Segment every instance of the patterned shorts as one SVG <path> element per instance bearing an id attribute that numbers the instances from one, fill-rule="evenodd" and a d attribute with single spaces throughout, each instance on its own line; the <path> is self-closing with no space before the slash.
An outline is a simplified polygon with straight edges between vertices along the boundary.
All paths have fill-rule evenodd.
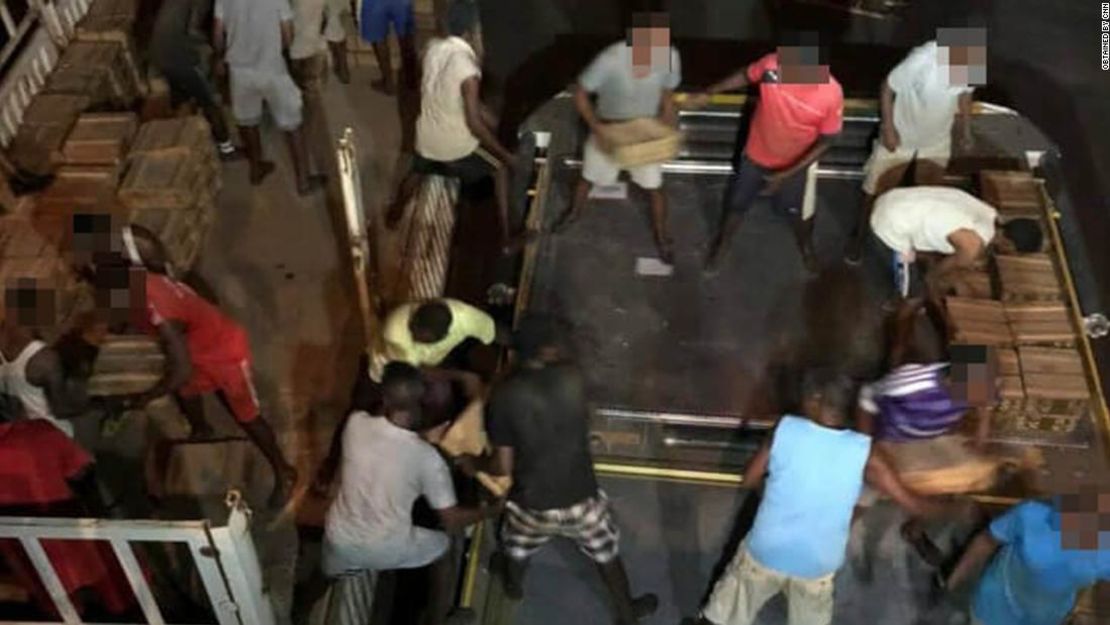
<path id="1" fill-rule="evenodd" d="M 516 560 L 525 560 L 553 537 L 561 536 L 575 541 L 583 553 L 596 562 L 603 564 L 617 558 L 620 534 L 611 517 L 608 500 L 603 491 L 597 495 L 567 508 L 544 510 L 530 510 L 519 506 L 510 501 L 506 505 L 506 510 L 501 527 L 501 542 L 508 556 Z"/>

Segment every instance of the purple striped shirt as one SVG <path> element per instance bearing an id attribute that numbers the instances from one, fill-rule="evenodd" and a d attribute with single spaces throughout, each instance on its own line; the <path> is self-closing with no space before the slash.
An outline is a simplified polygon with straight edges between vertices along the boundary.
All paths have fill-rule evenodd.
<path id="1" fill-rule="evenodd" d="M 902 441 L 933 438 L 949 432 L 960 422 L 969 407 L 967 403 L 954 399 L 943 378 L 949 363 L 909 364 L 897 367 L 881 379 L 866 385 L 860 390 L 859 403 L 860 408 L 877 416 L 875 438 L 879 440 Z"/>

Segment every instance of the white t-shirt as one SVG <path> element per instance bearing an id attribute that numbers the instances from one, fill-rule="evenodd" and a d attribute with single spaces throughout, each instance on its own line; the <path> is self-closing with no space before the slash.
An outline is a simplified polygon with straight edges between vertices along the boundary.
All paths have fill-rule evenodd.
<path id="1" fill-rule="evenodd" d="M 457 500 L 448 466 L 433 446 L 414 432 L 398 427 L 384 417 L 374 417 L 364 412 L 355 412 L 349 419 L 343 434 L 339 492 L 326 514 L 325 531 L 330 541 L 337 544 L 357 544 L 363 549 L 375 552 L 376 560 L 405 562 L 408 556 L 430 562 L 437 554 L 422 558 L 411 552 L 424 549 L 425 541 L 420 540 L 412 520 L 412 507 L 417 497 L 424 496 L 433 509 L 440 510 L 456 506 Z"/>
<path id="2" fill-rule="evenodd" d="M 888 74 L 886 82 L 895 93 L 892 119 L 901 139 L 901 145 L 909 150 L 930 147 L 950 140 L 952 123 L 958 108 L 959 95 L 974 91 L 971 86 L 950 84 L 948 67 L 940 63 L 938 44 L 934 40 L 912 50 L 907 57 Z"/>
<path id="3" fill-rule="evenodd" d="M 997 213 L 993 207 L 960 189 L 937 186 L 920 186 L 889 190 L 876 200 L 870 223 L 872 230 L 889 248 L 902 253 L 919 252 L 937 252 L 950 255 L 955 251 L 948 239 L 949 234 L 961 229 L 974 230 L 986 245 L 994 238 Z"/>
<path id="4" fill-rule="evenodd" d="M 283 54 L 282 23 L 292 20 L 293 14 L 288 0 L 214 0 L 214 17 L 224 23 L 227 41 L 226 60 L 229 67 L 279 75 L 288 72 Z"/>
<path id="5" fill-rule="evenodd" d="M 480 69 L 475 52 L 463 38 L 452 37 L 434 39 L 428 44 L 424 57 L 423 66 L 421 111 L 416 124 L 416 148 L 418 153 L 427 159 L 444 162 L 461 159 L 473 153 L 479 147 L 479 141 L 467 127 L 465 105 L 461 87 L 462 83 L 473 76 L 480 76 Z"/>

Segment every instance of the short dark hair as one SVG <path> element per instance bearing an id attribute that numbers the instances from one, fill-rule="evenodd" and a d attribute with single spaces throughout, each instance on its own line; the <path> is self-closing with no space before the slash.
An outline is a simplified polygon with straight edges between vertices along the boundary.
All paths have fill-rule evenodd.
<path id="1" fill-rule="evenodd" d="M 453 318 L 450 308 L 447 304 L 439 300 L 434 300 L 423 303 L 416 308 L 409 321 L 409 331 L 414 334 L 419 333 L 428 335 L 433 338 L 428 342 L 437 342 L 446 336 L 451 325 Z"/>
<path id="2" fill-rule="evenodd" d="M 384 368 L 382 378 L 382 385 L 383 401 L 386 412 L 394 410 L 403 410 L 414 412 L 419 408 L 421 399 L 424 393 L 424 382 L 420 371 L 415 367 L 406 363 L 394 361 L 387 364 Z"/>
<path id="3" fill-rule="evenodd" d="M 1001 227 L 1004 236 L 1012 242 L 1019 253 L 1031 253 L 1041 251 L 1043 244 L 1044 233 L 1038 220 L 1030 218 L 1017 218 L 1005 222 Z"/>
<path id="4" fill-rule="evenodd" d="M 803 376 L 802 385 L 803 401 L 819 397 L 821 408 L 832 410 L 839 415 L 845 415 L 850 404 L 854 385 L 850 377 L 833 367 L 818 367 L 807 370 Z"/>
<path id="5" fill-rule="evenodd" d="M 565 341 L 566 329 L 560 321 L 552 317 L 538 314 L 531 314 L 521 319 L 513 335 L 512 346 L 522 360 L 533 360 L 539 357 L 545 348 L 553 348 L 562 349 L 566 347 Z"/>
<path id="6" fill-rule="evenodd" d="M 479 18 L 479 11 L 473 0 L 453 0 L 447 10 L 444 19 L 444 26 L 449 35 L 462 37 L 472 32 L 475 28 Z"/>

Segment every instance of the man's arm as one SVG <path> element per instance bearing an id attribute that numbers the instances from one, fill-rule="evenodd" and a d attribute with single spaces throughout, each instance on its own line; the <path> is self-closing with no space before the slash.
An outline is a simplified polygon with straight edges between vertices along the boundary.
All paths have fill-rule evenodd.
<path id="1" fill-rule="evenodd" d="M 182 386 L 192 377 L 193 367 L 188 351 L 183 325 L 176 321 L 167 320 L 157 326 L 160 344 L 165 355 L 165 372 L 157 384 L 147 391 L 133 396 L 129 404 L 139 407 L 144 406 L 151 401 L 176 390 Z"/>
<path id="2" fill-rule="evenodd" d="M 87 407 L 89 403 L 85 385 L 78 380 L 67 380 L 60 358 L 52 348 L 46 348 L 35 355 L 28 364 L 27 373 L 28 381 L 43 390 L 52 414 L 63 419 L 69 419 L 81 415 Z"/>
<path id="3" fill-rule="evenodd" d="M 769 460 L 771 445 L 773 438 L 773 433 L 763 444 L 758 451 L 745 468 L 741 484 L 746 488 L 756 489 L 761 485 L 766 474 Z"/>
<path id="4" fill-rule="evenodd" d="M 977 577 L 982 568 L 1002 545 L 994 538 L 989 529 L 984 529 L 975 537 L 963 554 L 945 583 L 946 588 L 950 590 L 959 588 L 970 579 Z"/>
<path id="5" fill-rule="evenodd" d="M 915 517 L 922 518 L 936 518 L 942 516 L 948 512 L 948 508 L 928 498 L 920 496 L 905 485 L 898 476 L 882 453 L 873 447 L 865 468 L 865 481 L 893 499 L 898 505 Z"/>
<path id="6" fill-rule="evenodd" d="M 505 446 L 497 446 L 494 450 L 487 467 L 489 474 L 497 476 L 511 476 L 514 468 L 514 448 Z"/>
<path id="7" fill-rule="evenodd" d="M 817 160 L 831 147 L 833 141 L 837 135 L 829 135 L 821 134 L 812 146 L 794 163 L 782 169 L 776 171 L 766 176 L 768 193 L 773 193 L 785 180 L 804 169 Z"/>
<path id="8" fill-rule="evenodd" d="M 659 118 L 662 123 L 673 127 L 678 125 L 678 110 L 675 102 L 674 91 L 670 89 L 665 89 L 661 95 L 660 112 Z"/>
<path id="9" fill-rule="evenodd" d="M 574 99 L 575 106 L 579 114 L 587 125 L 591 132 L 598 140 L 604 140 L 603 129 L 604 124 L 597 117 L 593 105 L 590 92 L 580 84 L 575 86 Z"/>
<path id="10" fill-rule="evenodd" d="M 710 96 L 725 92 L 741 90 L 747 87 L 750 83 L 748 76 L 750 66 L 745 65 L 737 71 L 718 82 L 711 85 L 705 90 L 705 95 Z"/>
<path id="11" fill-rule="evenodd" d="M 288 50 L 293 40 L 293 24 L 291 20 L 283 20 L 280 24 L 282 47 L 284 50 Z"/>
<path id="12" fill-rule="evenodd" d="M 480 98 L 480 80 L 476 75 L 464 80 L 461 86 L 465 110 L 465 119 L 468 128 L 481 144 L 485 148 L 506 165 L 512 165 L 515 156 L 505 148 L 496 137 L 491 127 L 487 126 L 482 116 L 482 104 Z"/>
<path id="13" fill-rule="evenodd" d="M 950 279 L 950 274 L 955 271 L 973 268 L 980 258 L 984 250 L 984 243 L 974 231 L 967 229 L 960 229 L 950 234 L 947 239 L 954 249 L 954 253 L 946 256 L 933 267 L 926 279 L 929 290 L 930 299 L 937 300 L 942 296 L 941 289 Z"/>
<path id="14" fill-rule="evenodd" d="M 436 511 L 441 523 L 446 530 L 455 530 L 464 528 L 495 514 L 498 510 L 498 506 L 488 506 L 484 505 L 480 507 L 472 507 L 454 506 Z"/>
<path id="15" fill-rule="evenodd" d="M 352 413 L 348 413 L 341 420 L 333 434 L 328 452 L 317 471 L 313 483 L 313 488 L 319 493 L 326 493 L 333 480 L 342 456 L 342 445 L 343 435 Z"/>
<path id="16" fill-rule="evenodd" d="M 894 124 L 893 109 L 895 94 L 888 81 L 884 80 L 881 90 L 880 101 L 881 122 L 880 129 L 880 139 L 883 145 L 887 150 L 892 152 L 898 148 L 900 144 L 900 136 Z"/>
<path id="17" fill-rule="evenodd" d="M 915 331 L 919 312 L 926 302 L 921 298 L 911 298 L 902 303 L 893 321 L 894 326 L 891 341 L 891 347 L 889 357 L 889 366 L 893 368 L 905 364 L 906 355 L 915 339 Z"/>

